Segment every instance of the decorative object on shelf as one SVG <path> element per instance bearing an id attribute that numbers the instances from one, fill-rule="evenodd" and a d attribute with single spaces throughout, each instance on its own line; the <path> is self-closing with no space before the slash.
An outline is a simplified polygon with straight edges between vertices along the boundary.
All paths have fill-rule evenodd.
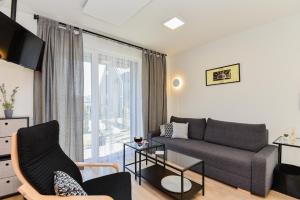
<path id="1" fill-rule="evenodd" d="M 143 137 L 134 137 L 134 141 L 139 145 L 142 145 L 143 143 Z"/>
<path id="2" fill-rule="evenodd" d="M 4 110 L 5 118 L 12 118 L 13 114 L 13 110 L 15 101 L 15 96 L 19 88 L 20 87 L 15 87 L 13 90 L 9 100 L 7 98 L 7 93 L 4 82 L 0 87 L 1 97 L 0 102 L 2 102 L 2 105 Z"/>
<path id="3" fill-rule="evenodd" d="M 240 82 L 240 64 L 238 63 L 236 64 L 234 64 L 226 66 L 206 70 L 206 86 L 216 85 L 223 84 L 231 83 Z"/>
<path id="4" fill-rule="evenodd" d="M 285 133 L 283 134 L 284 138 L 283 136 L 284 142 L 288 142 L 289 134 L 287 133 Z"/>
<path id="5" fill-rule="evenodd" d="M 291 137 L 290 135 L 291 143 L 294 144 L 296 143 L 297 136 L 296 138 L 296 130 L 294 127 L 291 132 Z"/>

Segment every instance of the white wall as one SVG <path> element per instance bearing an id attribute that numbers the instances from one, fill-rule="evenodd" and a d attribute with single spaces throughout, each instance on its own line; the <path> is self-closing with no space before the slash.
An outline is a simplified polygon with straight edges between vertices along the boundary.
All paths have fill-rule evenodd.
<path id="1" fill-rule="evenodd" d="M 283 19 L 264 26 L 259 27 L 212 42 L 206 45 L 197 47 L 170 57 L 168 67 L 169 80 L 176 76 L 181 76 L 184 82 L 182 89 L 177 91 L 169 88 L 169 115 L 176 115 L 184 117 L 210 117 L 215 119 L 251 123 L 265 123 L 270 132 L 269 142 L 271 143 L 274 139 L 283 134 L 283 131 L 293 127 L 297 129 L 298 138 L 300 135 L 300 27 L 299 23 L 300 19 L 300 15 Z M 241 63 L 241 82 L 238 83 L 205 87 L 205 70 L 235 63 Z M 283 161 L 300 165 L 299 149 L 290 149 L 284 149 Z"/>
<path id="2" fill-rule="evenodd" d="M 4 83 L 7 87 L 8 92 L 10 93 L 12 89 L 16 86 L 20 87 L 19 91 L 16 96 L 16 100 L 14 112 L 14 116 L 29 116 L 32 122 L 33 110 L 33 70 L 30 70 L 18 65 L 4 61 L 5 60 L 0 60 L 0 84 Z M 29 14 L 18 11 L 17 14 L 17 22 L 19 23 L 32 32 L 35 33 L 37 28 L 36 22 L 33 18 L 33 14 Z M 3 12 L 9 16 L 10 11 L 6 8 L 0 8 L 0 11 Z M 0 117 L 4 117 L 2 106 L 0 106 Z"/>

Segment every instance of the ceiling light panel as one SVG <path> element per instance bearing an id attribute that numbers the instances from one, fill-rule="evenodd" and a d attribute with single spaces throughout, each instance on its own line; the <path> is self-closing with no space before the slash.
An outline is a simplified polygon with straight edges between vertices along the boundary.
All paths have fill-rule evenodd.
<path id="1" fill-rule="evenodd" d="M 185 23 L 183 21 L 176 17 L 173 18 L 164 23 L 164 27 L 165 26 L 170 29 L 173 30 L 174 30 L 184 25 Z"/>

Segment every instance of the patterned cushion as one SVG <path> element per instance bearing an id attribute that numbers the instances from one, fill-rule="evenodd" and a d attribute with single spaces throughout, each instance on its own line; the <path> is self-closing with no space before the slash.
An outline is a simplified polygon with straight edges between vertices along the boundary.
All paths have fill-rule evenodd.
<path id="1" fill-rule="evenodd" d="M 173 134 L 173 127 L 172 123 L 168 123 L 166 124 L 165 125 L 165 137 L 171 138 Z"/>
<path id="2" fill-rule="evenodd" d="M 63 197 L 70 196 L 87 196 L 87 194 L 83 189 L 74 179 L 64 172 L 60 171 L 56 171 L 55 173 L 54 171 L 54 188 L 56 195 L 61 196 L 65 196 Z"/>
<path id="3" fill-rule="evenodd" d="M 165 125 L 160 125 L 160 136 L 165 136 Z"/>

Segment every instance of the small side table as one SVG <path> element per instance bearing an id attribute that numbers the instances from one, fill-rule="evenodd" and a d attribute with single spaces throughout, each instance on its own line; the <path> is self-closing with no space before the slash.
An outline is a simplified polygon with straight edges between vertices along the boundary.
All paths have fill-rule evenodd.
<path id="1" fill-rule="evenodd" d="M 152 141 L 151 142 L 147 142 L 142 144 L 143 145 L 139 145 L 135 142 L 130 142 L 124 143 L 123 148 L 123 170 L 125 173 L 125 169 L 126 169 L 131 172 L 135 175 L 135 179 L 139 178 L 139 185 L 141 185 L 142 172 L 141 165 L 143 161 L 146 161 L 146 166 L 148 163 L 148 161 L 151 161 L 147 151 L 154 149 L 157 151 L 157 149 L 162 148 L 164 153 L 163 154 L 163 163 L 165 168 L 166 162 L 166 149 L 164 144 Z M 126 164 L 126 146 L 129 147 L 135 151 L 134 160 L 135 158 L 134 162 L 133 162 Z M 128 167 L 132 165 L 134 165 L 134 171 L 133 171 Z M 156 154 L 155 158 L 155 162 L 157 165 L 158 160 Z M 142 159 L 142 155 L 145 156 L 145 159 Z M 139 158 L 137 161 L 137 154 Z M 137 163 L 138 165 L 138 172 L 137 170 Z"/>
<path id="2" fill-rule="evenodd" d="M 295 148 L 300 148 L 300 138 L 297 138 L 293 141 L 282 136 L 278 138 L 272 143 L 278 145 L 278 161 L 279 163 L 277 167 L 275 168 L 274 173 L 273 188 L 274 190 L 293 197 L 300 199 L 300 167 L 298 166 L 290 165 L 286 164 L 282 164 L 282 146 L 294 147 Z"/>
<path id="3" fill-rule="evenodd" d="M 282 136 L 278 138 L 273 142 L 273 144 L 277 144 L 278 146 L 278 161 L 280 165 L 282 162 L 282 146 L 287 146 L 291 147 L 300 148 L 300 138 L 297 138 L 293 141 Z"/>

